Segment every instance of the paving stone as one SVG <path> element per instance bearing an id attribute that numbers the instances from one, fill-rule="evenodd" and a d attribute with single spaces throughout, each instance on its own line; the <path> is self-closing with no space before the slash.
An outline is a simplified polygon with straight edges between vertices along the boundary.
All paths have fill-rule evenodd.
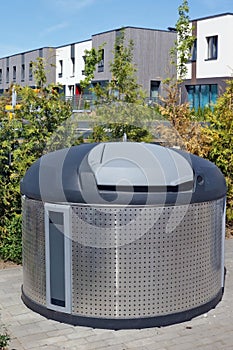
<path id="1" fill-rule="evenodd" d="M 67 335 L 67 338 L 72 340 L 72 339 L 85 338 L 89 337 L 90 336 L 95 335 L 95 334 L 92 329 L 88 330 L 81 330 L 81 331 L 77 329 L 75 330 L 73 330 L 72 333 Z"/>
<path id="2" fill-rule="evenodd" d="M 5 325 L 11 336 L 11 341 L 9 349 L 24 350 L 128 350 L 190 350 L 233 350 L 233 301 L 232 297 L 233 283 L 233 240 L 226 240 L 226 247 L 225 261 L 226 269 L 225 290 L 222 300 L 214 309 L 187 322 L 159 328 L 157 327 L 138 330 L 126 330 L 114 331 L 102 329 L 95 329 L 87 327 L 81 327 L 69 325 L 50 320 L 28 309 L 21 301 L 22 267 L 18 267 L 13 269 L 0 270 L 0 325 Z"/>

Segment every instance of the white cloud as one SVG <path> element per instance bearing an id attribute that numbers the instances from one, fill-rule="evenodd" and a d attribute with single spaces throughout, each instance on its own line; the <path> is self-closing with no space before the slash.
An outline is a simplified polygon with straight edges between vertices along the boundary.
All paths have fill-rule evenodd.
<path id="1" fill-rule="evenodd" d="M 56 5 L 56 7 L 58 10 L 60 6 L 60 9 L 65 10 L 73 11 L 77 11 L 94 3 L 97 0 L 57 0 L 55 1 Z"/>
<path id="2" fill-rule="evenodd" d="M 48 34 L 54 32 L 56 32 L 69 26 L 68 22 L 62 22 L 57 24 L 56 24 L 52 26 L 48 27 L 43 30 L 43 34 Z"/>

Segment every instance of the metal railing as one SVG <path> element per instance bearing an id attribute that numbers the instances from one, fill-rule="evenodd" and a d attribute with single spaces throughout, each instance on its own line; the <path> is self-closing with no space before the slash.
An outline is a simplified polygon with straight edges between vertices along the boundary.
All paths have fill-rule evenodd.
<path id="1" fill-rule="evenodd" d="M 95 100 L 93 96 L 91 95 L 87 95 L 83 94 L 85 95 L 81 95 L 67 96 L 66 95 L 65 100 L 69 102 L 72 107 L 73 110 L 92 110 L 94 106 L 94 102 Z"/>
<path id="2" fill-rule="evenodd" d="M 64 100 L 69 101 L 69 102 L 74 110 L 93 110 L 95 106 L 95 103 L 96 99 L 94 95 L 86 94 L 82 95 L 66 96 Z M 159 103 L 159 98 L 151 98 L 147 97 L 145 100 L 145 103 L 149 106 L 153 107 L 155 105 Z"/>

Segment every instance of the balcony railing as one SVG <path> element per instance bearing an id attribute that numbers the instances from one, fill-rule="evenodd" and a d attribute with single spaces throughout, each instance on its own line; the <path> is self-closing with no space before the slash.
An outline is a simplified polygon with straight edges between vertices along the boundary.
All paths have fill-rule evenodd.
<path id="1" fill-rule="evenodd" d="M 65 100 L 69 102 L 71 105 L 73 110 L 92 110 L 94 106 L 94 98 L 92 95 L 88 94 L 84 94 L 83 96 L 79 95 L 69 96 L 65 97 Z"/>

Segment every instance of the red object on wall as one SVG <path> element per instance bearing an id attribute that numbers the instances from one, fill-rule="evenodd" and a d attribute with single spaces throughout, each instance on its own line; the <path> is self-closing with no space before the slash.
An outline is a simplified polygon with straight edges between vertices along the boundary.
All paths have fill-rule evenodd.
<path id="1" fill-rule="evenodd" d="M 75 95 L 80 95 L 81 94 L 81 90 L 80 86 L 76 84 L 75 89 Z"/>

